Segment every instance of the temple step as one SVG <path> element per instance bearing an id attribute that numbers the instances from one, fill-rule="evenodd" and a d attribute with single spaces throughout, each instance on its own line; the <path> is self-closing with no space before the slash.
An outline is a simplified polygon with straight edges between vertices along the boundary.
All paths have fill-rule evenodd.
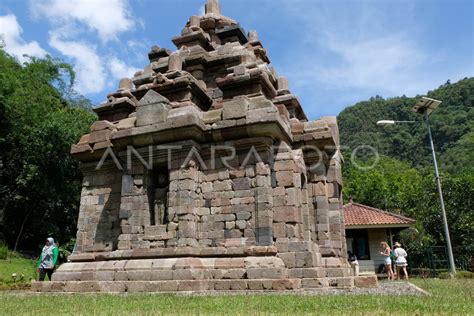
<path id="1" fill-rule="evenodd" d="M 362 277 L 311 278 L 295 279 L 225 279 L 215 280 L 211 279 L 203 280 L 174 280 L 152 281 L 63 281 L 41 282 L 33 282 L 31 289 L 36 292 L 114 292 L 118 293 L 125 292 L 135 293 L 140 292 L 197 292 L 220 291 L 287 291 L 336 288 L 339 289 L 344 289 L 356 287 L 374 287 L 377 283 L 375 276 Z"/>

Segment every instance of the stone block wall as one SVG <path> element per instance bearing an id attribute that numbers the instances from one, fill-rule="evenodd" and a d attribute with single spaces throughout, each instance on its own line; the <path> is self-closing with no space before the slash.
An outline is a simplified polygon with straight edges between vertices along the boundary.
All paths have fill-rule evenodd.
<path id="1" fill-rule="evenodd" d="M 121 173 L 116 170 L 112 170 L 104 168 L 103 172 L 93 172 L 90 170 L 83 170 L 85 175 L 82 183 L 81 200 L 80 210 L 78 220 L 78 229 L 76 237 L 76 246 L 75 251 L 80 252 L 93 252 L 112 251 L 117 249 L 118 237 L 121 231 L 119 217 L 121 206 Z"/>
<path id="2" fill-rule="evenodd" d="M 277 153 L 272 153 L 268 148 L 263 151 L 254 151 L 259 156 L 252 155 L 251 148 L 241 147 L 239 154 L 225 166 L 221 162 L 213 169 L 206 168 L 214 163 L 209 159 L 202 159 L 205 168 L 193 159 L 184 169 L 182 165 L 188 157 L 180 157 L 173 161 L 169 174 L 169 186 L 167 196 L 167 222 L 151 226 L 150 217 L 149 189 L 150 173 L 144 166 L 134 167 L 132 172 L 122 175 L 119 219 L 121 232 L 119 239 L 117 250 L 177 247 L 214 247 L 268 245 L 276 244 L 283 249 L 288 248 L 289 243 L 300 240 L 311 241 L 315 231 L 315 219 L 310 214 L 306 167 L 301 152 L 297 150 L 291 150 L 287 144 L 279 144 Z M 204 147 L 199 155 L 209 155 Z M 235 146 L 233 142 L 227 142 L 225 146 Z M 273 143 L 270 138 L 267 143 Z"/>

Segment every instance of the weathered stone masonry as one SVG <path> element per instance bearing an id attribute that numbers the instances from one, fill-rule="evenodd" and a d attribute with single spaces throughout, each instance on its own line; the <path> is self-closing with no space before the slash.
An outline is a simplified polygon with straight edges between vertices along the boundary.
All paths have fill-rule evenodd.
<path id="1" fill-rule="evenodd" d="M 180 36 L 172 39 L 178 50 L 174 52 L 154 46 L 149 53 L 150 64 L 129 79 L 122 79 L 116 92 L 109 94 L 106 102 L 95 109 L 99 119 L 70 151 L 81 163 L 83 179 L 76 247 L 68 263 L 61 266 L 50 283 L 34 283 L 33 289 L 44 291 L 132 291 L 285 290 L 333 287 L 376 286 L 376 278 L 353 277 L 346 258 L 344 221 L 341 194 L 342 183 L 338 128 L 334 116 L 309 122 L 297 98 L 289 91 L 287 79 L 277 74 L 255 31 L 246 34 L 237 22 L 220 14 L 219 2 L 214 0 L 207 3 L 205 16 L 191 16 Z"/>

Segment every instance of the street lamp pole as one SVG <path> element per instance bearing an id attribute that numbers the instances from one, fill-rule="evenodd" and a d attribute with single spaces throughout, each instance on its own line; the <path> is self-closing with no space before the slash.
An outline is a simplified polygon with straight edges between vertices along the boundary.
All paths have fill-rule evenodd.
<path id="1" fill-rule="evenodd" d="M 441 208 L 444 229 L 445 233 L 445 237 L 447 246 L 450 271 L 451 276 L 455 275 L 456 271 L 450 236 L 442 190 L 434 145 L 432 135 L 429 119 L 429 115 L 441 104 L 441 101 L 425 97 L 422 97 L 415 106 L 414 109 L 415 112 L 424 116 L 424 120 L 427 126 L 434 167 Z M 400 123 L 416 123 L 419 121 L 401 121 L 385 120 L 377 121 L 377 125 L 392 125 Z"/>
<path id="2" fill-rule="evenodd" d="M 439 196 L 441 206 L 442 216 L 448 253 L 449 262 L 450 266 L 450 272 L 454 275 L 456 271 L 454 259 L 451 242 L 449 230 L 445 208 L 444 200 L 441 185 L 436 156 L 432 135 L 431 129 L 429 121 L 429 117 L 427 112 L 425 112 L 424 117 L 428 131 L 429 139 L 431 148 L 436 180 Z"/>

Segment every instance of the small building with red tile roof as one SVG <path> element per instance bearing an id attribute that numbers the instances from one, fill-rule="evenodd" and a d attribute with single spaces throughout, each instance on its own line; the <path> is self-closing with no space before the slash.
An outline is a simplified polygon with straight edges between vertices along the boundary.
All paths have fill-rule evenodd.
<path id="1" fill-rule="evenodd" d="M 373 273 L 377 271 L 380 265 L 384 263 L 384 256 L 380 254 L 380 242 L 385 241 L 392 245 L 399 240 L 399 232 L 415 224 L 415 220 L 398 214 L 385 211 L 372 207 L 352 202 L 344 205 L 344 214 L 346 234 L 347 251 L 355 254 L 358 259 L 360 271 L 362 273 Z"/>

